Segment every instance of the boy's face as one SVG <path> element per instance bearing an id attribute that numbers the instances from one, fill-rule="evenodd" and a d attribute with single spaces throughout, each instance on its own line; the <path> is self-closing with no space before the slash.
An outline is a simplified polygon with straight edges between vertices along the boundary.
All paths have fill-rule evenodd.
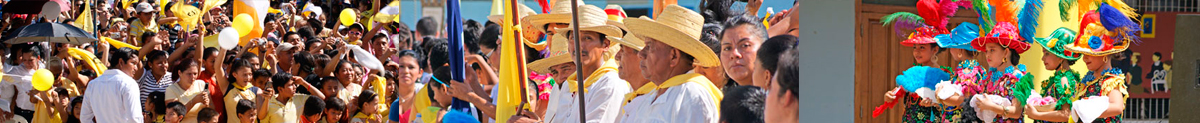
<path id="1" fill-rule="evenodd" d="M 335 110 L 325 110 L 324 114 L 326 114 L 325 117 L 325 121 L 329 122 L 334 121 L 340 121 L 340 119 L 342 116 L 344 112 L 345 111 Z"/>
<path id="2" fill-rule="evenodd" d="M 173 110 L 167 110 L 166 113 L 168 115 L 164 116 L 164 120 L 167 122 L 176 123 L 180 122 L 182 119 L 183 115 L 178 112 L 176 112 Z"/>
<path id="3" fill-rule="evenodd" d="M 239 120 L 241 120 L 241 122 L 251 123 L 252 121 L 256 121 L 257 119 L 257 111 L 255 110 L 249 110 L 251 111 L 246 111 L 248 112 L 238 114 Z"/>
<path id="4" fill-rule="evenodd" d="M 206 121 L 198 121 L 201 123 L 217 123 L 219 119 L 220 115 L 217 115 L 213 116 L 210 120 Z"/>

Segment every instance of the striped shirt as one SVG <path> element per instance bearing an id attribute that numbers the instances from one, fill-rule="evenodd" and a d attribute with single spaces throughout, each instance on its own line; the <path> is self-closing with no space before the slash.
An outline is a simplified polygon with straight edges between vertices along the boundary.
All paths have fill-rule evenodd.
<path id="1" fill-rule="evenodd" d="M 142 107 L 145 107 L 145 102 L 147 101 L 148 97 L 151 92 L 165 92 L 167 87 L 175 83 L 171 79 L 171 72 L 166 72 L 161 78 L 155 79 L 151 71 L 151 70 L 146 69 L 138 81 L 139 85 L 140 99 Z M 149 111 L 143 110 L 143 113 L 149 113 Z"/>

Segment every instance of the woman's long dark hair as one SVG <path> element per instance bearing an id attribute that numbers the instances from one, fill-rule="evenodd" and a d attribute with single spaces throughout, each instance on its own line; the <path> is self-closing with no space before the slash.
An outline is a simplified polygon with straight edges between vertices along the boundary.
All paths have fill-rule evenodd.
<path id="1" fill-rule="evenodd" d="M 1019 63 L 1020 57 L 1020 53 L 1018 53 L 1015 49 L 1009 48 L 1008 49 L 1010 52 L 1010 56 L 1009 63 L 1014 66 L 1018 65 Z"/>

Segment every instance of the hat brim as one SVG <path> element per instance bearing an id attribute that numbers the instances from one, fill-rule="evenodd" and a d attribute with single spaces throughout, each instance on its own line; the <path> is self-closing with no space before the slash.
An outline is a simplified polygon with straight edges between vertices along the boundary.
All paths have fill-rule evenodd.
<path id="1" fill-rule="evenodd" d="M 622 36 L 622 34 L 619 28 L 615 26 L 611 25 L 604 25 L 600 26 L 584 27 L 579 27 L 579 30 L 584 31 L 590 31 L 599 33 L 603 34 L 607 36 Z M 568 32 L 572 31 L 571 27 L 567 27 L 569 28 L 561 28 L 556 31 L 557 32 L 567 32 L 563 34 L 571 34 Z"/>
<path id="2" fill-rule="evenodd" d="M 948 48 L 961 49 L 969 51 L 979 51 L 970 45 L 970 42 L 960 43 L 955 44 L 944 42 L 939 41 L 938 43 L 937 41 L 938 46 L 944 48 Z"/>
<path id="3" fill-rule="evenodd" d="M 536 15 L 530 15 L 523 18 L 522 17 L 523 21 L 531 25 L 528 26 L 533 26 L 540 31 L 544 33 L 546 33 L 550 30 L 546 29 L 546 24 L 555 23 L 570 23 L 571 15 L 569 14 L 538 14 Z"/>
<path id="4" fill-rule="evenodd" d="M 1057 39 L 1047 38 L 1035 38 L 1035 41 L 1043 48 L 1044 52 L 1049 52 L 1055 55 L 1060 58 L 1068 60 L 1076 60 L 1080 59 L 1080 54 L 1069 51 L 1068 51 L 1064 48 L 1056 49 L 1052 47 L 1047 45 L 1050 40 L 1055 40 Z M 1064 44 L 1056 44 L 1059 45 L 1066 45 Z"/>
<path id="5" fill-rule="evenodd" d="M 1074 45 L 1077 43 L 1066 44 L 1065 49 L 1068 51 L 1074 52 L 1086 55 L 1095 56 L 1104 56 L 1112 54 L 1121 52 L 1128 49 L 1129 48 L 1128 44 L 1131 42 L 1127 41 L 1124 41 L 1123 45 L 1116 45 L 1111 48 L 1107 50 L 1099 51 L 1092 50 L 1091 48 Z"/>
<path id="6" fill-rule="evenodd" d="M 622 22 L 610 20 L 607 20 L 606 22 L 608 25 L 612 25 L 617 27 L 622 31 L 624 31 L 621 33 L 627 33 L 628 31 L 628 29 Z"/>
<path id="7" fill-rule="evenodd" d="M 975 39 L 971 42 L 972 46 L 977 50 L 981 51 L 985 51 L 985 45 L 989 43 L 996 43 L 1002 46 L 1006 47 L 1010 49 L 1014 49 L 1018 54 L 1022 53 L 1028 50 L 1030 46 L 1030 44 L 1016 40 L 1008 38 L 996 37 L 983 37 Z"/>
<path id="8" fill-rule="evenodd" d="M 930 44 L 937 43 L 937 41 L 934 37 L 928 36 L 917 36 L 919 37 L 910 38 L 905 40 L 901 42 L 900 43 L 904 46 L 912 47 L 917 44 Z"/>
<path id="9" fill-rule="evenodd" d="M 642 40 L 632 36 L 628 36 L 624 38 L 618 37 L 614 37 L 610 36 L 609 35 L 608 40 L 616 42 L 622 45 L 622 46 L 629 47 L 638 51 L 642 50 L 645 45 L 643 40 L 642 42 Z"/>
<path id="10" fill-rule="evenodd" d="M 646 18 L 626 18 L 624 24 L 629 28 L 630 32 L 640 37 L 644 37 L 657 40 L 682 51 L 694 57 L 694 64 L 703 67 L 712 67 L 721 65 L 719 59 L 714 52 L 709 47 L 698 40 L 698 37 L 693 37 L 681 31 L 653 20 Z"/>
<path id="11" fill-rule="evenodd" d="M 529 63 L 528 65 L 529 69 L 539 73 L 549 73 L 549 67 L 565 63 L 569 63 L 573 62 L 572 56 L 569 54 L 563 54 L 565 55 L 561 55 L 553 56 L 537 60 Z"/>

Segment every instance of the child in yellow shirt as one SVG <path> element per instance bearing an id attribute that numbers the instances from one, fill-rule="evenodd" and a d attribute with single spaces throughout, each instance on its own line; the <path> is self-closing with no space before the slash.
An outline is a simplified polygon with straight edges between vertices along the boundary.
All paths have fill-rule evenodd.
<path id="1" fill-rule="evenodd" d="M 41 123 L 43 122 L 52 123 L 63 122 L 63 117 L 67 117 L 63 112 L 67 106 L 68 100 L 67 95 L 67 90 L 63 88 L 52 88 L 51 91 L 42 92 L 36 90 L 32 90 L 27 93 L 31 96 L 30 101 L 34 103 L 36 108 L 33 119 L 32 121 Z"/>

